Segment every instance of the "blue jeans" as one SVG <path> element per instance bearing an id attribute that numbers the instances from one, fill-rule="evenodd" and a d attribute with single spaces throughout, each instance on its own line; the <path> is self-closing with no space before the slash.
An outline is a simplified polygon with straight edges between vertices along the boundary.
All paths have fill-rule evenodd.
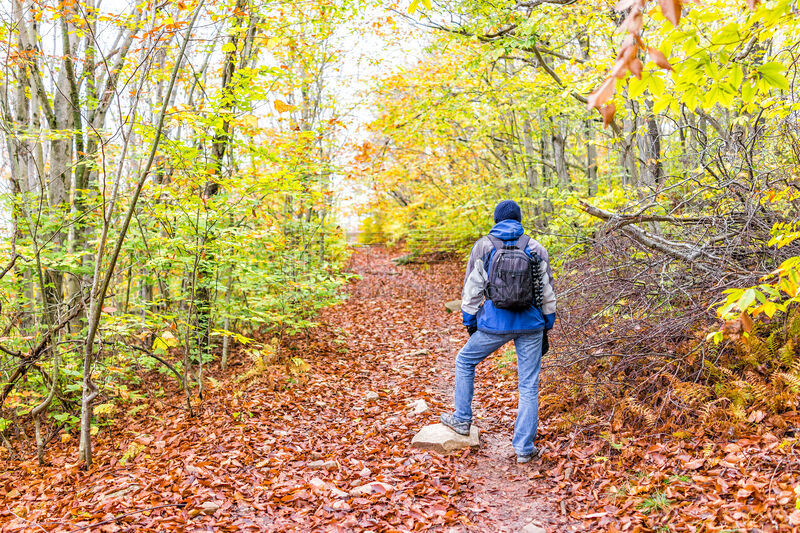
<path id="1" fill-rule="evenodd" d="M 455 411 L 454 416 L 458 421 L 471 422 L 473 414 L 471 406 L 474 389 L 475 367 L 487 357 L 509 341 L 514 340 L 517 355 L 519 400 L 517 416 L 512 444 L 517 455 L 527 455 L 533 452 L 538 425 L 538 390 L 542 351 L 542 331 L 526 334 L 491 334 L 479 330 L 472 335 L 456 357 L 455 386 Z"/>

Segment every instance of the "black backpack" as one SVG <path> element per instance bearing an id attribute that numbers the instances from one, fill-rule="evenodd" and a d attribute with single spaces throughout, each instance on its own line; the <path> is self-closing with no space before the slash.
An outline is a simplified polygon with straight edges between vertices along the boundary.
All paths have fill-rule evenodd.
<path id="1" fill-rule="evenodd" d="M 498 308 L 519 311 L 526 310 L 532 306 L 542 308 L 543 285 L 540 270 L 541 258 L 535 253 L 528 255 L 525 250 L 531 238 L 523 234 L 515 244 L 507 245 L 499 238 L 489 235 L 496 252 L 491 262 L 486 297 Z"/>

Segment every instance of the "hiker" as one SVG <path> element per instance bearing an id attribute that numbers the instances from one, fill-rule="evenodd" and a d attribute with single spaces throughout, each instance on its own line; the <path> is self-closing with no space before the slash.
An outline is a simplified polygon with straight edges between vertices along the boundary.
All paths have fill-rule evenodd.
<path id="1" fill-rule="evenodd" d="M 541 244 L 524 234 L 520 207 L 513 200 L 504 200 L 497 205 L 494 212 L 495 225 L 488 234 L 477 241 L 472 249 L 466 271 L 461 306 L 464 324 L 470 337 L 456 357 L 455 386 L 455 413 L 441 415 L 441 422 L 459 434 L 469 435 L 473 415 L 471 405 L 473 394 L 475 369 L 478 363 L 513 339 L 516 348 L 519 383 L 518 411 L 512 443 L 517 456 L 517 463 L 526 463 L 541 453 L 534 444 L 538 425 L 538 391 L 541 357 L 548 349 L 547 332 L 554 325 L 556 301 L 548 253 Z"/>

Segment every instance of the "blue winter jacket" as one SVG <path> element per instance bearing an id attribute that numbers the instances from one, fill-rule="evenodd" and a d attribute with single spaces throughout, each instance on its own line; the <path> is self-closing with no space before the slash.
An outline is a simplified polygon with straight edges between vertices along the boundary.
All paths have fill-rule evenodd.
<path id="1" fill-rule="evenodd" d="M 544 288 L 543 303 L 541 310 L 533 306 L 522 312 L 496 308 L 491 301 L 485 299 L 488 276 L 496 250 L 488 237 L 482 237 L 474 245 L 469 258 L 462 295 L 462 312 L 464 326 L 476 326 L 481 331 L 498 334 L 513 333 L 529 333 L 552 328 L 555 320 L 556 300 L 554 289 L 554 282 L 547 252 L 539 242 L 531 239 L 525 250 L 529 255 L 536 253 L 541 259 L 541 274 Z M 521 222 L 509 219 L 497 223 L 489 233 L 509 244 L 515 243 L 525 232 Z"/>

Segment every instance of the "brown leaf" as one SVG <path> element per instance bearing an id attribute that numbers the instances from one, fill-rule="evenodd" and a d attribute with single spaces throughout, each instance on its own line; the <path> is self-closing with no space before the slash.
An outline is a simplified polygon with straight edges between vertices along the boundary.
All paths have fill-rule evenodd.
<path id="1" fill-rule="evenodd" d="M 624 59 L 628 61 L 634 56 L 638 48 L 635 40 L 633 36 L 629 35 L 623 40 L 620 49 L 618 52 L 617 59 Z"/>
<path id="2" fill-rule="evenodd" d="M 615 65 L 611 72 L 611 76 L 620 79 L 624 77 L 626 72 L 630 69 L 630 64 L 637 54 L 638 47 L 634 44 L 632 38 L 628 41 L 626 38 L 626 43 L 623 43 L 623 47 L 619 51 Z"/>
<path id="3" fill-rule="evenodd" d="M 643 18 L 641 10 L 637 8 L 633 8 L 629 13 L 626 18 L 624 22 L 624 26 L 627 31 L 633 34 L 637 34 L 641 31 L 643 23 Z"/>
<path id="4" fill-rule="evenodd" d="M 626 10 L 631 8 L 635 3 L 638 3 L 638 0 L 620 0 L 614 7 L 615 11 L 622 12 Z"/>
<path id="5" fill-rule="evenodd" d="M 616 60 L 616 62 L 611 72 L 611 76 L 618 79 L 622 79 L 626 73 L 629 69 L 628 62 L 622 59 Z"/>
<path id="6" fill-rule="evenodd" d="M 677 27 L 679 23 L 681 15 L 681 0 L 659 0 L 659 5 L 660 3 L 662 13 L 673 25 Z"/>
<path id="7" fill-rule="evenodd" d="M 608 77 L 595 91 L 589 95 L 587 103 L 588 109 L 596 108 L 598 109 L 612 97 L 615 91 L 616 81 L 614 77 Z"/>
<path id="8" fill-rule="evenodd" d="M 753 324 L 751 317 L 745 312 L 743 312 L 740 317 L 741 322 L 743 330 L 748 333 L 752 330 Z"/>
<path id="9" fill-rule="evenodd" d="M 639 79 L 641 79 L 643 68 L 643 64 L 639 58 L 634 58 L 631 62 L 629 66 L 631 73 Z"/>
<path id="10" fill-rule="evenodd" d="M 690 461 L 684 464 L 683 467 L 688 470 L 696 470 L 702 467 L 705 462 L 705 458 L 700 458 L 692 461 Z"/>
<path id="11" fill-rule="evenodd" d="M 601 108 L 600 112 L 603 118 L 603 124 L 604 128 L 612 123 L 615 115 L 616 109 L 614 102 L 610 102 Z"/>
<path id="12" fill-rule="evenodd" d="M 672 67 L 664 54 L 659 50 L 653 47 L 648 47 L 648 53 L 650 57 L 657 66 L 663 69 L 668 70 L 673 70 Z"/>

